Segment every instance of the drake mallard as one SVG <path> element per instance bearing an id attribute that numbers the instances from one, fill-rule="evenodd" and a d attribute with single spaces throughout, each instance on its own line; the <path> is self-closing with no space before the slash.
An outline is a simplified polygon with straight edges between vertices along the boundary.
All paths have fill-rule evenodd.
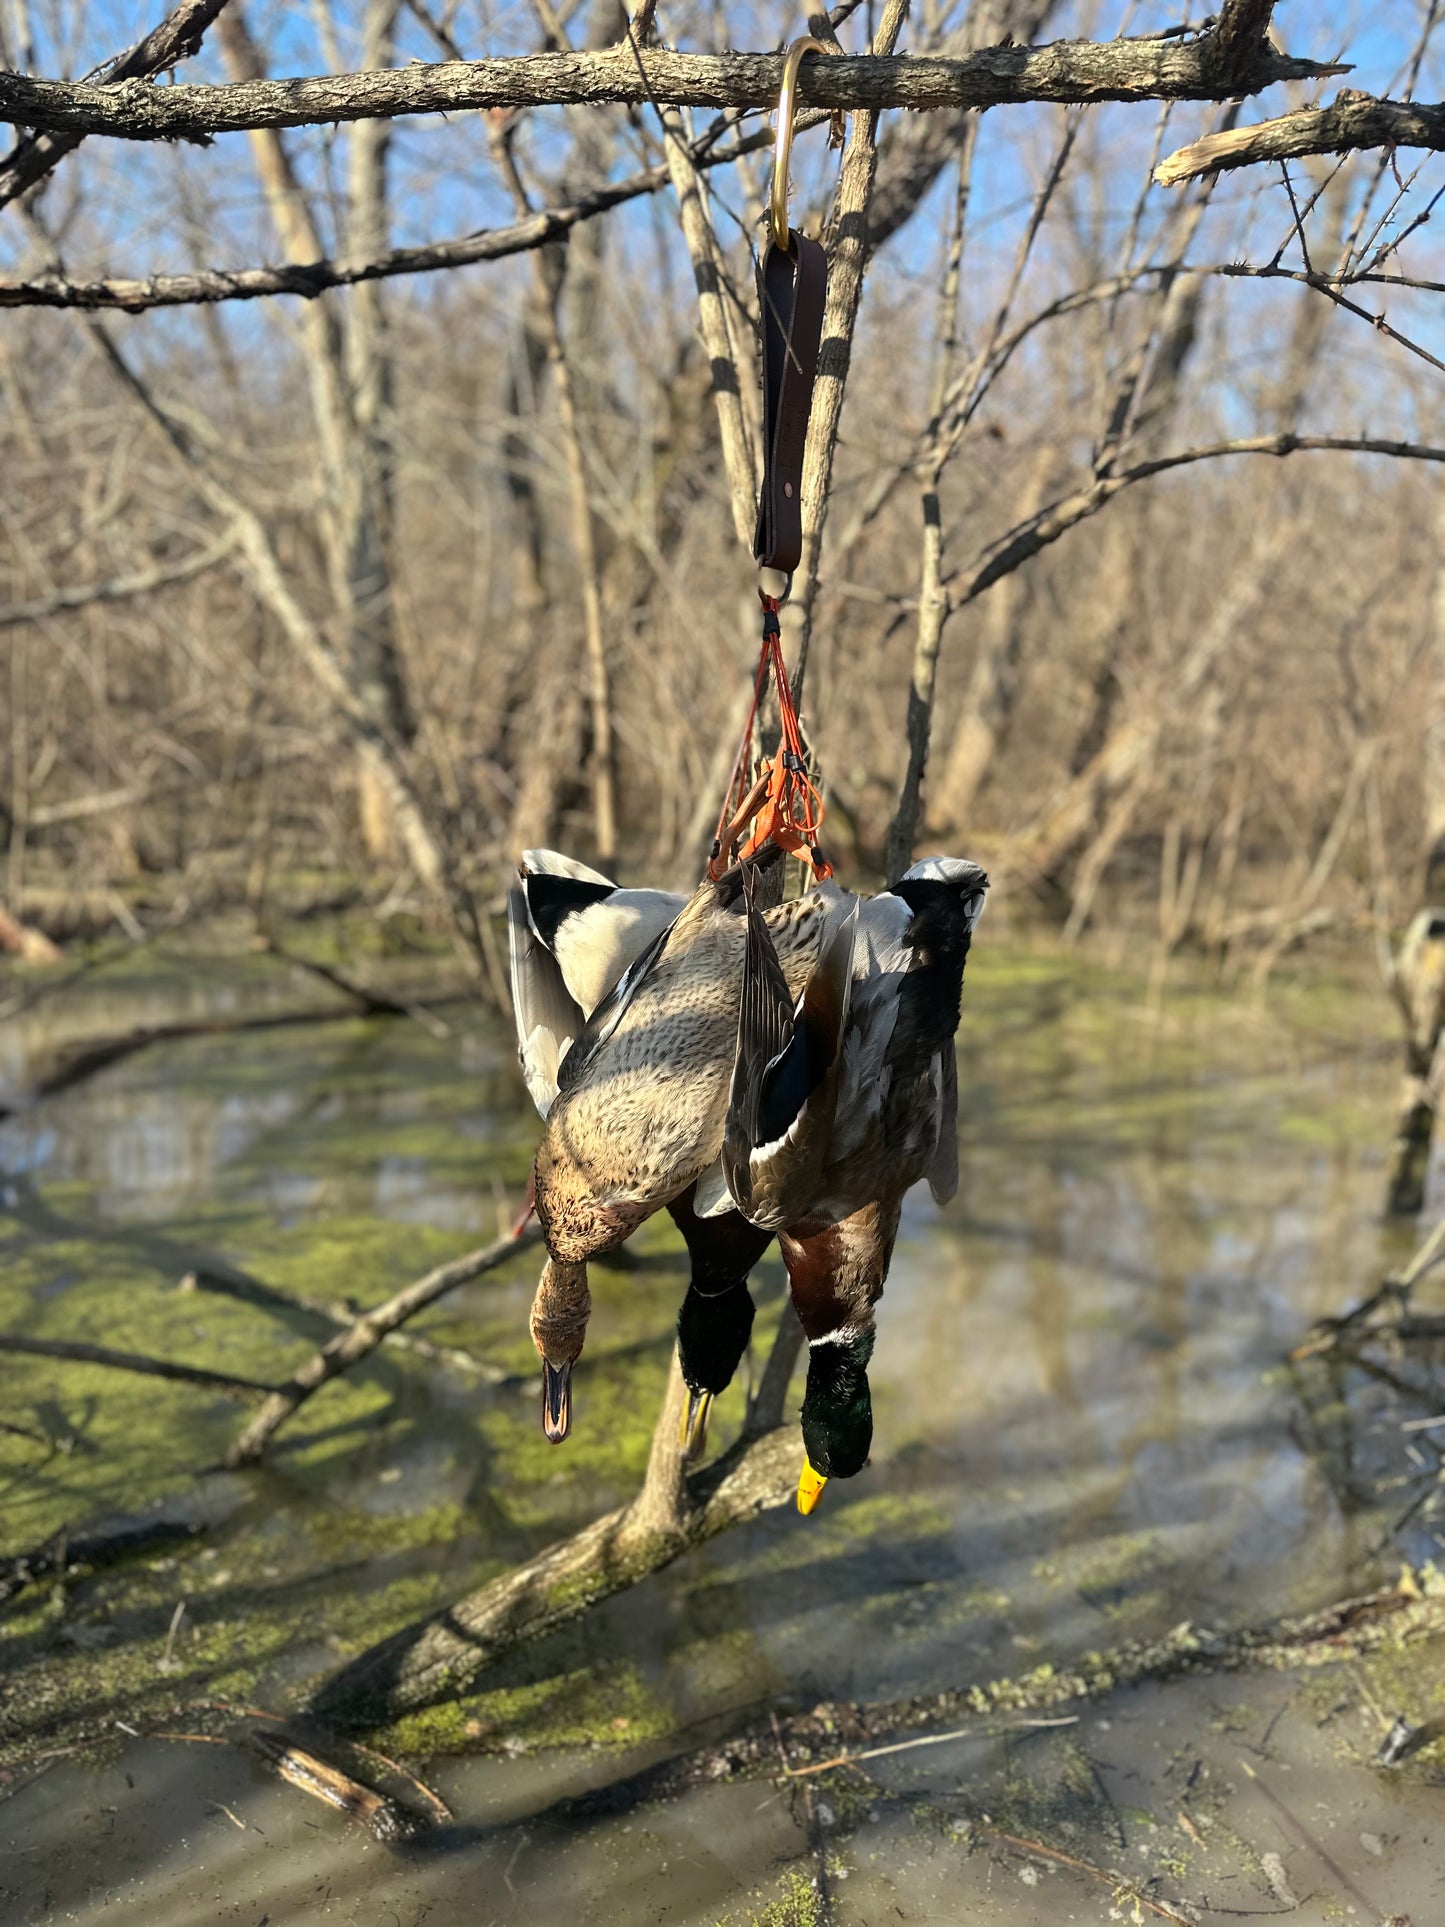
<path id="1" fill-rule="evenodd" d="M 873 1428 L 867 1370 L 874 1343 L 874 1309 L 886 1278 L 905 1192 L 925 1175 L 938 1202 L 957 1190 L 957 1078 L 954 1040 L 966 959 L 989 884 L 981 867 L 964 859 L 932 858 L 913 866 L 892 888 L 858 905 L 850 991 L 840 1053 L 833 1051 L 836 1007 L 809 1011 L 811 990 L 790 1009 L 768 922 L 749 901 L 736 1057 L 724 1137 L 723 1167 L 730 1193 L 754 1219 L 777 1228 L 794 1304 L 810 1347 L 802 1426 L 807 1457 L 798 1492 L 799 1510 L 811 1512 L 828 1478 L 853 1476 L 867 1460 Z"/>

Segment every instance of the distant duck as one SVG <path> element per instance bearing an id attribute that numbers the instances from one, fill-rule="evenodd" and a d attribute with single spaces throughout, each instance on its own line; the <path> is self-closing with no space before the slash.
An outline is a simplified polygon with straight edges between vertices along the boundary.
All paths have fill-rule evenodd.
<path id="1" fill-rule="evenodd" d="M 809 1008 L 813 990 L 793 1003 L 775 956 L 769 924 L 749 900 L 736 1059 L 724 1136 L 723 1168 L 729 1192 L 762 1228 L 777 1228 L 795 1307 L 811 1349 L 801 1423 L 807 1457 L 798 1492 L 799 1510 L 811 1512 L 828 1478 L 853 1476 L 866 1463 L 873 1431 L 867 1368 L 874 1344 L 874 1308 L 886 1278 L 905 1192 L 925 1175 L 939 1203 L 957 1188 L 957 1082 L 955 1046 L 965 963 L 989 883 L 980 866 L 961 859 L 933 858 L 913 866 L 891 889 L 860 903 L 840 1057 L 832 1046 L 837 1010 Z"/>

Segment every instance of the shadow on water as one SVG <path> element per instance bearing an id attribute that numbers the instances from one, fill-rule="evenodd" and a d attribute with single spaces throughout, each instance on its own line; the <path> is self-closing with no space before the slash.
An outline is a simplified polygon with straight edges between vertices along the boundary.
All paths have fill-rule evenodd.
<path id="1" fill-rule="evenodd" d="M 1160 1869 L 1247 1911 L 1282 1905 L 1260 1858 L 1280 1848 L 1242 1788 L 1234 1736 L 1256 1711 L 1239 1681 L 1143 1689 L 1088 1713 L 1078 1732 L 986 1736 L 880 1766 L 873 1785 L 804 1796 L 759 1782 L 701 1788 L 661 1807 L 638 1805 L 650 1764 L 762 1707 L 937 1694 L 1196 1621 L 1240 1624 L 1341 1594 L 1432 1546 L 1428 1513 L 1395 1538 L 1390 1445 L 1435 1381 L 1388 1385 L 1389 1359 L 1302 1381 L 1280 1362 L 1313 1318 L 1357 1297 L 1409 1244 L 1376 1217 L 1394 1071 L 1379 1049 L 1389 1014 L 1350 990 L 1285 992 L 1265 1016 L 1191 989 L 1148 1018 L 1135 985 L 1070 960 L 980 952 L 965 991 L 961 1194 L 946 1210 L 909 1198 L 874 1357 L 875 1463 L 809 1520 L 766 1515 L 491 1669 L 460 1698 L 408 1716 L 376 1743 L 417 1760 L 460 1817 L 426 1846 L 391 1853 L 232 1746 L 133 1738 L 126 1728 L 186 1731 L 186 1701 L 291 1706 L 350 1659 L 623 1500 L 641 1477 L 684 1271 L 671 1229 L 649 1225 L 621 1264 L 594 1272 L 597 1318 L 577 1379 L 578 1430 L 560 1453 L 540 1440 L 526 1311 L 536 1273 L 525 1259 L 436 1307 L 416 1329 L 502 1368 L 500 1384 L 407 1352 L 384 1351 L 306 1406 L 255 1473 L 209 1478 L 243 1412 L 213 1395 L 55 1361 L 0 1356 L 2 1554 L 109 1517 L 203 1529 L 14 1601 L 3 1624 L 0 1757 L 30 1761 L 0 1787 L 0 1918 L 30 1921 L 369 1920 L 805 1921 L 819 1856 L 834 1921 L 934 1918 L 1051 1923 L 1110 1897 L 1045 1864 L 1033 1885 L 969 1831 L 983 1811 L 1142 1877 Z M 328 1330 L 317 1305 L 372 1300 L 486 1235 L 520 1192 L 535 1131 L 503 1038 L 482 1023 L 440 1040 L 412 1024 L 353 1021 L 162 1043 L 0 1124 L 2 1323 L 40 1336 L 74 1336 L 276 1380 Z M 1281 1771 L 1381 1839 L 1402 1837 L 1413 1795 L 1376 1786 L 1354 1712 L 1277 1680 Z M 1378 1869 L 1367 1846 L 1309 1877 L 1344 1898 Z M 759 1269 L 759 1347 L 782 1297 L 773 1256 Z M 34 1757 L 84 1731 L 109 1735 L 101 1755 Z M 742 1410 L 741 1387 L 720 1403 L 715 1446 Z M 589 1819 L 556 1803 L 611 1786 Z M 1405 1862 L 1392 1866 L 1392 1906 L 1417 1878 Z M 142 1018 L 168 995 L 164 974 L 144 990 Z M 1200 1845 L 1173 1817 L 1193 1800 Z"/>

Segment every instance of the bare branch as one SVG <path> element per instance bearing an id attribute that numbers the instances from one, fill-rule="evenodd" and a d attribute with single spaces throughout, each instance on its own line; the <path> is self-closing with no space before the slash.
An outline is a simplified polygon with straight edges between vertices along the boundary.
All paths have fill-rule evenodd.
<path id="1" fill-rule="evenodd" d="M 233 1396 L 246 1398 L 265 1397 L 273 1392 L 264 1382 L 88 1343 L 42 1339 L 14 1333 L 0 1333 L 0 1351 L 93 1365 L 197 1385 Z"/>
<path id="2" fill-rule="evenodd" d="M 96 583 L 60 590 L 27 602 L 0 607 L 0 629 L 39 621 L 70 610 L 143 596 L 191 579 L 211 568 L 228 555 L 234 545 L 234 536 L 228 531 L 222 537 L 179 560 Z"/>
<path id="3" fill-rule="evenodd" d="M 801 487 L 803 550 L 797 574 L 802 620 L 793 680 L 795 698 L 802 702 L 816 603 L 820 558 L 834 462 L 865 270 L 870 256 L 868 222 L 877 166 L 877 115 L 859 111 L 852 115 L 841 170 L 829 250 L 828 276 L 821 340 Z M 908 0 L 889 0 L 872 45 L 880 55 L 891 55 L 906 16 Z M 832 66 L 840 63 L 832 59 L 819 64 Z"/>
<path id="4" fill-rule="evenodd" d="M 103 69 L 104 85 L 145 80 L 197 52 L 206 29 L 225 6 L 227 0 L 184 0 L 149 34 Z M 0 207 L 6 204 L 50 173 L 60 160 L 80 145 L 84 132 L 41 133 L 22 139 L 0 164 Z"/>
<path id="5" fill-rule="evenodd" d="M 1175 186 L 1204 174 L 1311 155 L 1390 147 L 1445 149 L 1445 104 L 1420 104 L 1382 99 L 1347 88 L 1329 106 L 1294 112 L 1263 123 L 1209 134 L 1168 156 L 1155 170 L 1154 178 L 1161 186 Z"/>
<path id="6" fill-rule="evenodd" d="M 265 1404 L 229 1449 L 226 1462 L 234 1467 L 257 1460 L 281 1426 L 322 1386 L 368 1356 L 400 1325 L 453 1290 L 491 1270 L 540 1241 L 536 1227 L 506 1236 L 438 1267 L 370 1311 L 362 1314 L 296 1371 L 285 1385 L 271 1392 Z"/>
<path id="7" fill-rule="evenodd" d="M 1445 462 L 1445 448 L 1374 437 L 1307 436 L 1276 434 L 1214 443 L 1152 459 L 1092 480 L 1067 496 L 1058 499 L 990 546 L 964 576 L 950 574 L 950 608 L 956 609 L 973 600 L 1077 524 L 1098 511 L 1121 489 L 1169 471 L 1203 461 L 1238 456 L 1264 455 L 1282 458 L 1297 452 L 1331 452 L 1376 454 L 1402 459 Z"/>
<path id="8" fill-rule="evenodd" d="M 128 139 L 205 139 L 218 133 L 490 108 L 618 102 L 715 107 L 766 107 L 777 98 L 783 66 L 779 55 L 684 54 L 626 44 L 600 53 L 565 52 L 357 73 L 157 88 L 132 79 L 109 87 L 0 74 L 0 119 L 41 129 Z M 806 64 L 798 91 L 808 106 L 855 110 L 985 107 L 1033 101 L 1089 103 L 1111 100 L 1210 99 L 1257 91 L 1284 80 L 1328 78 L 1349 68 L 1281 56 L 1263 45 L 1247 59 L 1220 59 L 1211 34 L 1186 43 L 1149 38 L 1057 43 L 1039 48 L 998 45 L 959 59 L 849 56 Z"/>

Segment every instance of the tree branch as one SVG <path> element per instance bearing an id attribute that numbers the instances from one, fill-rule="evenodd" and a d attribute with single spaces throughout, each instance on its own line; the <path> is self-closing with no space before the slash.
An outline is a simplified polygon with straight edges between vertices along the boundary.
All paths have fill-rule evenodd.
<path id="1" fill-rule="evenodd" d="M 204 32 L 226 4 L 226 0 L 180 0 L 180 4 L 149 34 L 129 50 L 108 63 L 103 71 L 105 85 L 143 80 L 169 68 L 198 51 Z M 81 132 L 39 133 L 20 140 L 0 164 L 0 207 L 48 175 L 62 158 L 79 146 L 85 135 Z"/>
<path id="2" fill-rule="evenodd" d="M 69 135 L 100 134 L 121 139 L 206 139 L 217 133 L 490 108 L 617 103 L 766 108 L 776 101 L 782 72 L 781 56 L 738 53 L 688 54 L 624 45 L 598 53 L 565 52 L 357 73 L 157 88 L 135 79 L 104 86 L 0 73 L 0 119 Z M 1263 43 L 1244 59 L 1232 45 L 1224 58 L 1211 33 L 1190 42 L 1146 38 L 986 48 L 960 59 L 847 56 L 805 64 L 798 92 L 807 105 L 836 109 L 987 107 L 1033 101 L 1082 102 L 1218 98 L 1257 91 L 1281 81 L 1330 77 L 1349 68 L 1277 55 Z"/>
<path id="3" fill-rule="evenodd" d="M 365 1651 L 322 1687 L 310 1710 L 337 1725 L 374 1724 L 460 1691 L 506 1652 L 576 1619 L 600 1601 L 638 1582 L 717 1534 L 787 1501 L 796 1489 L 799 1435 L 790 1425 L 738 1443 L 722 1458 L 683 1481 L 682 1501 L 672 1524 L 639 1532 L 635 1502 L 619 1508 L 447 1608 Z"/>
<path id="4" fill-rule="evenodd" d="M 42 1339 L 14 1333 L 0 1333 L 0 1351 L 93 1365 L 193 1384 L 243 1398 L 264 1397 L 272 1393 L 272 1387 L 260 1381 L 87 1343 Z"/>
<path id="5" fill-rule="evenodd" d="M 505 1237 L 436 1268 L 383 1303 L 360 1316 L 303 1364 L 285 1385 L 272 1391 L 266 1402 L 227 1452 L 227 1464 L 234 1467 L 258 1460 L 279 1428 L 322 1386 L 364 1359 L 404 1322 L 451 1291 L 497 1267 L 511 1257 L 536 1245 L 541 1233 L 534 1227 Z"/>
<path id="6" fill-rule="evenodd" d="M 1207 135 L 1167 156 L 1155 170 L 1154 180 L 1165 187 L 1175 186 L 1205 174 L 1311 155 L 1398 146 L 1439 150 L 1445 148 L 1445 104 L 1423 104 L 1378 98 L 1347 88 L 1328 106 L 1295 112 L 1262 123 Z"/>
<path id="7" fill-rule="evenodd" d="M 1282 458 L 1301 451 L 1378 454 L 1393 458 L 1445 462 L 1445 448 L 1374 437 L 1303 436 L 1286 433 L 1218 442 L 1146 461 L 1092 480 L 1069 495 L 1059 498 L 994 543 L 971 566 L 971 572 L 949 574 L 950 609 L 963 607 L 1103 506 L 1126 486 L 1202 461 L 1235 456 L 1265 455 Z"/>
<path id="8" fill-rule="evenodd" d="M 152 308 L 257 299 L 285 293 L 311 300 L 332 289 L 405 275 L 431 273 L 512 256 L 565 239 L 573 228 L 629 201 L 654 193 L 669 184 L 669 167 L 660 164 L 538 211 L 509 226 L 481 231 L 418 246 L 390 250 L 371 258 L 337 260 L 321 257 L 296 263 L 75 281 L 52 268 L 23 281 L 0 281 L 0 308 L 35 306 L 138 313 Z M 762 128 L 722 147 L 706 136 L 686 148 L 685 157 L 698 172 L 728 165 L 775 142 L 772 128 Z M 799 116 L 799 130 L 815 124 L 824 116 Z"/>
<path id="9" fill-rule="evenodd" d="M 0 607 L 0 628 L 28 624 L 83 607 L 143 596 L 194 578 L 224 560 L 234 546 L 234 536 L 229 532 L 180 560 L 98 582 L 58 591 L 31 601 Z"/>

